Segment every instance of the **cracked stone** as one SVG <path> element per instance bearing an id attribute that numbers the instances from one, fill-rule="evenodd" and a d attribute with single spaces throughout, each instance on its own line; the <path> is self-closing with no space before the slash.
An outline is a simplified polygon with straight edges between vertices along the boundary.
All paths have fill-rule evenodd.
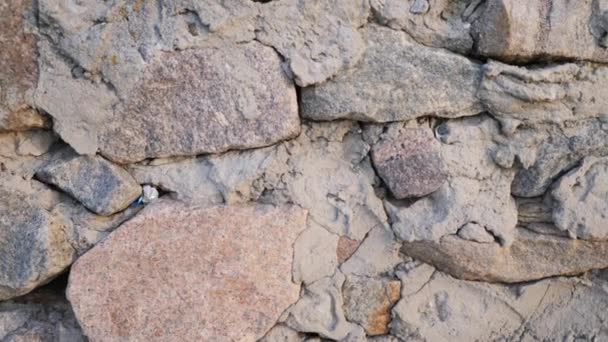
<path id="1" fill-rule="evenodd" d="M 325 120 L 348 119 L 372 122 L 402 121 L 430 115 L 449 118 L 474 115 L 484 111 L 476 96 L 477 89 L 481 80 L 481 66 L 464 57 L 439 49 L 426 47 L 411 40 L 406 33 L 371 24 L 360 30 L 367 44 L 367 48 L 357 66 L 342 73 L 322 84 L 302 89 L 301 104 L 303 117 L 314 120 Z"/>
<path id="2" fill-rule="evenodd" d="M 338 240 L 338 236 L 330 233 L 326 230 L 313 222 L 309 222 L 307 230 L 303 231 L 296 241 L 294 247 L 293 277 L 294 281 L 309 284 L 324 277 L 330 276 L 335 273 L 338 263 L 335 251 L 337 247 Z"/>
<path id="3" fill-rule="evenodd" d="M 71 270 L 67 294 L 85 334 L 93 340 L 110 340 L 121 339 L 155 341 L 170 339 L 189 340 L 256 340 L 262 338 L 288 306 L 297 300 L 300 287 L 291 281 L 292 245 L 306 224 L 306 212 L 294 206 L 277 207 L 258 205 L 205 208 L 160 200 L 148 206 L 137 216 L 124 224 L 103 241 L 77 260 Z"/>
<path id="4" fill-rule="evenodd" d="M 494 243 L 495 241 L 494 236 L 487 231 L 483 226 L 473 222 L 469 222 L 459 229 L 457 234 L 461 238 L 467 240 L 474 241 L 480 243 Z"/>
<path id="5" fill-rule="evenodd" d="M 344 300 L 344 307 L 346 318 L 351 322 L 357 323 L 364 328 L 367 335 L 382 335 L 388 333 L 391 316 L 390 311 L 393 306 L 400 298 L 401 282 L 397 280 L 378 279 L 351 275 L 347 277 L 342 289 Z"/>
<path id="6" fill-rule="evenodd" d="M 312 333 L 316 333 L 325 338 L 340 340 L 347 337 L 350 331 L 354 328 L 352 323 L 348 322 L 344 315 L 343 306 L 342 287 L 346 277 L 338 271 L 333 277 L 327 277 L 305 286 L 302 296 L 286 313 L 285 323 L 290 327 L 301 332 Z"/>

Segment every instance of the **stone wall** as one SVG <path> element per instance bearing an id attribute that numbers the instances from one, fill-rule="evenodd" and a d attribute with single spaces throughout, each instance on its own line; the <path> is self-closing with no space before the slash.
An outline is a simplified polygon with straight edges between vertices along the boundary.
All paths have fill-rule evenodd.
<path id="1" fill-rule="evenodd" d="M 608 2 L 601 0 L 59 0 L 0 0 L 0 341 L 377 341 L 608 341 L 608 270 L 608 213 Z"/>

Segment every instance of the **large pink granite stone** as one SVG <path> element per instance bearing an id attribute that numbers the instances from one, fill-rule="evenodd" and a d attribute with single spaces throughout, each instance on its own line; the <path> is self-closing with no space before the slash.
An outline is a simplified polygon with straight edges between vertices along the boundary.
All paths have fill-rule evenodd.
<path id="1" fill-rule="evenodd" d="M 264 336 L 287 307 L 298 299 L 300 286 L 292 282 L 291 272 L 294 240 L 306 226 L 306 211 L 293 206 L 277 207 L 260 205 L 238 206 L 198 207 L 163 200 L 151 205 L 136 217 L 123 225 L 106 239 L 79 259 L 72 268 L 67 294 L 85 334 L 93 341 L 254 341 Z"/>

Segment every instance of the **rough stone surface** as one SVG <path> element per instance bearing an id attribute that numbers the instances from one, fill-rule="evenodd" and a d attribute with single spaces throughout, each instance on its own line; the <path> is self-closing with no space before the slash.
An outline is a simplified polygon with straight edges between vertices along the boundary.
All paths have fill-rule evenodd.
<path id="1" fill-rule="evenodd" d="M 0 50 L 0 131 L 16 131 L 48 127 L 49 123 L 47 118 L 38 113 L 33 107 L 34 103 L 33 97 L 38 79 L 37 45 L 35 21 L 36 2 L 32 0 L 17 0 L 13 1 L 3 1 L 0 5 Z"/>
<path id="2" fill-rule="evenodd" d="M 12 300 L 0 303 L 0 340 L 7 342 L 51 341 L 72 342 L 83 342 L 87 340 L 83 335 L 71 309 L 65 298 L 54 290 L 44 288 L 26 296 Z"/>
<path id="3" fill-rule="evenodd" d="M 443 161 L 439 152 L 439 144 L 430 129 L 407 129 L 395 139 L 378 143 L 372 149 L 372 158 L 376 170 L 396 198 L 422 197 L 436 191 L 444 182 L 447 178 Z"/>
<path id="4" fill-rule="evenodd" d="M 263 43 L 274 46 L 281 55 L 285 57 L 287 65 L 298 85 L 305 86 L 322 82 L 333 76 L 341 70 L 348 67 L 354 66 L 361 56 L 365 46 L 356 27 L 365 23 L 369 14 L 369 4 L 366 0 L 287 0 L 270 2 L 262 7 L 259 27 L 256 33 L 256 38 Z"/>
<path id="5" fill-rule="evenodd" d="M 517 222 L 517 211 L 515 202 L 509 194 L 515 171 L 511 169 L 504 169 L 495 164 L 492 157 L 496 144 L 493 140 L 499 129 L 495 121 L 482 116 L 449 121 L 436 128 L 436 133 L 441 142 L 441 156 L 446 165 L 448 179 L 438 190 L 412 204 L 385 200 L 385 206 L 392 222 L 391 226 L 399 239 L 408 241 L 423 240 L 438 240 L 443 236 L 456 233 L 461 227 L 471 221 L 483 226 L 503 243 L 508 244 L 513 240 L 512 234 Z"/>
<path id="6" fill-rule="evenodd" d="M 342 264 L 352 256 L 356 251 L 361 244 L 361 241 L 350 239 L 346 237 L 342 236 L 338 239 L 337 249 L 336 247 L 336 253 L 338 264 Z"/>
<path id="7" fill-rule="evenodd" d="M 293 278 L 296 282 L 302 282 L 309 284 L 324 277 L 332 276 L 335 272 L 338 264 L 336 252 L 338 241 L 338 236 L 330 233 L 325 229 L 314 223 L 309 223 L 309 228 L 302 233 L 295 242 L 294 247 Z"/>
<path id="8" fill-rule="evenodd" d="M 382 335 L 388 333 L 391 316 L 390 311 L 392 307 L 400 298 L 401 282 L 397 280 L 377 279 L 353 275 L 347 277 L 343 286 L 343 292 L 345 312 L 346 318 L 350 321 L 359 324 L 364 328 L 367 335 Z"/>
<path id="9" fill-rule="evenodd" d="M 78 260 L 72 269 L 67 295 L 86 335 L 93 340 L 164 340 L 169 337 L 184 340 L 245 340 L 259 339 L 271 328 L 281 312 L 297 299 L 299 286 L 291 282 L 292 243 L 305 226 L 306 212 L 294 207 L 275 208 L 266 206 L 220 207 L 204 208 L 188 206 L 168 201 L 157 201 Z"/>
<path id="10" fill-rule="evenodd" d="M 367 48 L 357 67 L 344 72 L 322 84 L 302 89 L 302 116 L 315 120 L 333 120 L 343 118 L 374 122 L 383 122 L 412 119 L 429 115 L 451 118 L 476 114 L 482 112 L 482 107 L 475 95 L 481 78 L 481 67 L 467 58 L 438 49 L 425 47 L 416 43 L 405 33 L 373 25 L 362 29 Z"/>
<path id="11" fill-rule="evenodd" d="M 403 244 L 402 252 L 414 258 L 434 265 L 439 269 L 453 276 L 461 279 L 511 283 L 535 280 L 553 276 L 566 275 L 577 275 L 593 269 L 599 269 L 608 267 L 608 241 L 596 241 L 574 240 L 562 237 L 534 233 L 527 230 L 517 228 L 515 232 L 515 239 L 508 248 L 496 243 L 480 243 L 464 240 L 456 236 L 444 236 L 440 242 L 425 241 L 407 242 Z"/>
<path id="12" fill-rule="evenodd" d="M 418 42 L 425 45 L 435 47 L 442 47 L 463 54 L 468 54 L 472 50 L 474 42 L 470 32 L 471 22 L 479 16 L 480 0 L 410 0 L 406 1 L 394 0 L 372 0 L 370 2 L 376 18 L 381 23 L 395 29 L 404 30 Z"/>
<path id="13" fill-rule="evenodd" d="M 333 277 L 329 277 L 323 278 L 305 287 L 303 294 L 299 301 L 290 308 L 286 314 L 285 323 L 292 328 L 298 331 L 318 334 L 323 337 L 336 340 L 340 340 L 346 338 L 350 331 L 354 328 L 353 324 L 348 322 L 344 314 L 343 309 L 342 287 L 346 277 L 338 271 Z"/>
<path id="14" fill-rule="evenodd" d="M 558 180 L 551 192 L 551 196 L 554 200 L 553 217 L 556 226 L 561 230 L 567 231 L 570 236 L 586 239 L 606 239 L 608 235 L 608 206 L 608 158 L 597 158 L 589 157 L 584 159 L 581 166 L 569 172 Z"/>
<path id="15" fill-rule="evenodd" d="M 607 27 L 606 13 L 608 6 L 605 2 L 588 0 L 573 3 L 567 0 L 537 0 L 522 2 L 514 0 L 487 1 L 480 19 L 474 24 L 477 52 L 483 55 L 507 61 L 553 60 L 560 59 L 577 59 L 604 62 L 608 61 L 608 41 L 606 37 Z"/>
<path id="16" fill-rule="evenodd" d="M 373 228 L 351 257 L 341 265 L 340 269 L 345 274 L 352 274 L 375 277 L 392 273 L 394 267 L 402 261 L 401 257 L 399 254 L 400 243 L 396 241 L 394 234 L 389 227 L 383 225 Z"/>
<path id="17" fill-rule="evenodd" d="M 584 341 L 607 338 L 602 322 L 606 316 L 605 308 L 606 296 L 606 275 L 601 273 L 587 277 L 583 280 L 575 278 L 557 278 L 509 286 L 459 280 L 438 272 L 427 272 L 431 267 L 422 265 L 401 277 L 404 284 L 415 281 L 418 285 L 414 292 L 402 293 L 402 298 L 393 310 L 393 320 L 391 324 L 391 334 L 402 340 L 415 341 L 430 341 L 451 339 L 472 341 L 501 340 L 533 341 L 547 339 L 551 340 Z M 484 328 L 477 329 L 478 324 Z M 580 310 L 584 306 L 588 310 Z"/>
<path id="18" fill-rule="evenodd" d="M 121 163 L 138 161 L 147 158 L 222 152 L 231 149 L 239 149 L 266 146 L 297 135 L 300 131 L 295 90 L 281 69 L 278 56 L 273 50 L 253 41 L 243 45 L 226 45 L 199 50 L 190 50 L 161 54 L 145 69 L 143 77 L 134 93 L 116 108 L 114 115 L 99 139 L 99 147 L 102 155 Z"/>
<path id="19" fill-rule="evenodd" d="M 52 161 L 40 169 L 36 174 L 38 178 L 46 183 L 53 184 L 76 199 L 89 209 L 98 214 L 107 216 L 125 209 L 141 195 L 142 191 L 138 183 L 133 179 L 129 173 L 120 167 L 111 163 L 100 157 L 94 156 L 79 156 L 68 148 L 58 153 Z"/>
<path id="20" fill-rule="evenodd" d="M 42 130 L 29 130 L 29 131 L 2 133 L 0 133 L 0 155 L 5 157 L 26 156 L 40 156 L 46 153 L 57 140 L 57 136 L 52 131 Z"/>
<path id="21" fill-rule="evenodd" d="M 70 244 L 63 229 L 64 223 L 63 218 L 48 211 L 52 208 L 45 206 L 43 189 L 34 187 L 28 182 L 18 177 L 2 173 L 2 182 L 0 182 L 0 244 L 0 301 L 27 293 L 39 285 L 46 283 L 70 265 L 76 253 Z"/>
<path id="22" fill-rule="evenodd" d="M 461 227 L 458 231 L 458 236 L 463 239 L 477 242 L 482 243 L 492 243 L 496 241 L 493 235 L 485 230 L 485 228 L 477 223 L 470 222 Z"/>
<path id="23" fill-rule="evenodd" d="M 478 95 L 488 112 L 495 116 L 503 122 L 503 130 L 512 131 L 520 122 L 526 124 L 542 122 L 548 122 L 561 123 L 568 120 L 579 120 L 591 117 L 596 117 L 605 111 L 608 101 L 604 95 L 603 90 L 608 84 L 608 68 L 592 64 L 572 63 L 553 65 L 547 67 L 527 68 L 512 66 L 496 62 L 485 63 L 483 77 Z"/>
<path id="24" fill-rule="evenodd" d="M 507 141 L 503 139 L 494 154 L 494 160 L 500 165 L 507 168 L 520 164 L 511 187 L 511 191 L 514 195 L 524 197 L 533 197 L 543 195 L 550 186 L 561 174 L 575 166 L 584 156 L 608 156 L 608 128 L 599 119 L 586 119 L 577 121 L 571 121 L 563 125 L 547 124 L 518 129 Z"/>

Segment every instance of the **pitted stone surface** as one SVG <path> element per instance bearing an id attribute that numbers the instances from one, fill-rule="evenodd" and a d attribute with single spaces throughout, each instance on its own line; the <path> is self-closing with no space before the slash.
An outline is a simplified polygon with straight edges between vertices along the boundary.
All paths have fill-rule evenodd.
<path id="1" fill-rule="evenodd" d="M 292 245 L 299 233 L 305 228 L 306 212 L 295 207 L 248 206 L 200 208 L 167 201 L 159 201 L 145 209 L 142 213 L 122 226 L 101 243 L 79 259 L 72 269 L 67 293 L 76 315 L 86 335 L 94 341 L 125 339 L 135 341 L 162 341 L 167 339 L 228 341 L 237 340 L 256 340 L 264 336 L 286 308 L 298 298 L 299 286 L 291 281 Z"/>
<path id="2" fill-rule="evenodd" d="M 557 181 L 550 194 L 554 201 L 553 218 L 555 224 L 560 230 L 567 231 L 571 236 L 583 239 L 604 239 L 608 238 L 608 185 L 608 157 L 600 158 L 588 157 L 583 160 L 581 166 L 572 170 Z"/>

